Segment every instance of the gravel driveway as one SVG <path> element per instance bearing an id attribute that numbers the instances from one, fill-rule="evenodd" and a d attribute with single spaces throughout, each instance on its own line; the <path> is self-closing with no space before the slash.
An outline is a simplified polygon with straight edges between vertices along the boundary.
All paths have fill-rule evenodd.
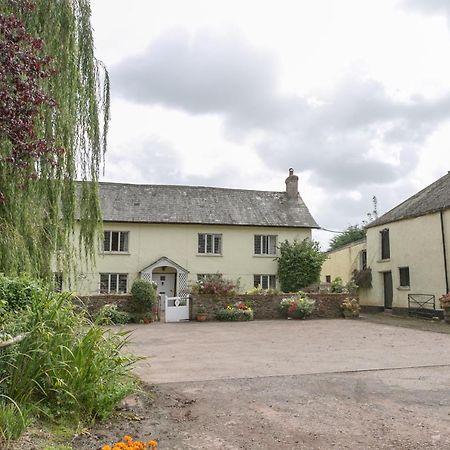
<path id="1" fill-rule="evenodd" d="M 317 449 L 450 449 L 450 335 L 367 322 L 368 321 L 315 320 L 311 321 L 257 321 L 249 323 L 202 323 L 156 324 L 134 327 L 132 352 L 150 357 L 139 364 L 136 371 L 149 385 L 150 394 L 131 398 L 124 404 L 119 418 L 92 430 L 90 436 L 79 440 L 74 448 L 89 450 L 122 433 L 142 438 L 157 438 L 160 450 L 192 449 L 196 450 Z"/>
<path id="2" fill-rule="evenodd" d="M 351 320 L 334 320 L 286 321 L 222 322 L 161 324 L 133 327 L 132 344 L 129 348 L 136 354 L 149 357 L 140 363 L 136 373 L 145 381 L 151 383 L 161 383 L 295 375 L 332 373 L 414 367 L 450 365 L 450 335 L 429 332 Z"/>

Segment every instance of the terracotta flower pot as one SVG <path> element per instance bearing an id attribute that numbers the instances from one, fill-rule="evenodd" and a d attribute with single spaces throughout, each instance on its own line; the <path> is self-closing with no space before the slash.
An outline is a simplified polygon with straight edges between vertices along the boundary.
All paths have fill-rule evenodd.
<path id="1" fill-rule="evenodd" d="M 206 321 L 207 319 L 207 314 L 205 313 L 199 313 L 197 314 L 196 315 L 196 321 Z"/>

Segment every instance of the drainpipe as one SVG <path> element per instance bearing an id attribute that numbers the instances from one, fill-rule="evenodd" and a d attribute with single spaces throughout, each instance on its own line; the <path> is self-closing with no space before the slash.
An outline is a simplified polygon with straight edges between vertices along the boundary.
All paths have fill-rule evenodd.
<path id="1" fill-rule="evenodd" d="M 445 237 L 445 233 L 443 215 L 443 209 L 440 209 L 441 234 L 442 238 L 442 246 L 443 250 L 444 266 L 445 275 L 446 287 L 446 293 L 449 293 L 449 279 L 447 263 L 447 255 Z"/>

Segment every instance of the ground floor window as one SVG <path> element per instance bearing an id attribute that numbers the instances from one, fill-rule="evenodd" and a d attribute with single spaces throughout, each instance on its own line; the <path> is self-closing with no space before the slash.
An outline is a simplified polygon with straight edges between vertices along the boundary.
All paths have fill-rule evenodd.
<path id="1" fill-rule="evenodd" d="M 275 289 L 276 287 L 276 276 L 274 275 L 261 275 L 257 274 L 259 275 L 254 275 L 254 286 L 255 288 L 260 287 L 263 289 L 268 289 L 270 288 Z"/>
<path id="2" fill-rule="evenodd" d="M 100 293 L 127 293 L 128 278 L 128 274 L 110 273 L 100 273 Z"/>

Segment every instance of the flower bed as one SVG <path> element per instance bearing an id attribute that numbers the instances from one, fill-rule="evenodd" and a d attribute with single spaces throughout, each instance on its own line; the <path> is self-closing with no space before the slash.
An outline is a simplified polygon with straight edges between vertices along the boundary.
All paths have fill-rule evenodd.
<path id="1" fill-rule="evenodd" d="M 203 295 L 195 294 L 191 296 L 190 307 L 191 311 L 190 316 L 191 320 L 195 320 L 197 308 L 201 307 L 206 311 L 209 320 L 214 320 L 218 312 L 224 308 L 224 305 L 233 304 L 237 302 L 242 302 L 251 304 L 255 320 L 279 319 L 280 315 L 279 308 L 280 302 L 283 298 L 292 297 L 296 294 L 252 295 L 242 294 L 231 296 L 220 297 L 209 295 Z M 308 297 L 315 301 L 315 308 L 310 318 L 342 318 L 342 311 L 340 307 L 342 303 L 348 296 L 348 294 L 324 293 L 307 293 Z"/>
<path id="2" fill-rule="evenodd" d="M 315 308 L 315 301 L 311 299 L 303 292 L 299 292 L 294 296 L 282 299 L 279 306 L 279 311 L 281 316 L 286 318 L 301 319 L 305 319 L 309 317 L 313 312 Z"/>
<path id="3" fill-rule="evenodd" d="M 248 321 L 253 320 L 253 310 L 250 305 L 243 302 L 237 302 L 233 304 L 226 305 L 223 309 L 219 309 L 216 313 L 216 319 L 220 321 Z"/>

